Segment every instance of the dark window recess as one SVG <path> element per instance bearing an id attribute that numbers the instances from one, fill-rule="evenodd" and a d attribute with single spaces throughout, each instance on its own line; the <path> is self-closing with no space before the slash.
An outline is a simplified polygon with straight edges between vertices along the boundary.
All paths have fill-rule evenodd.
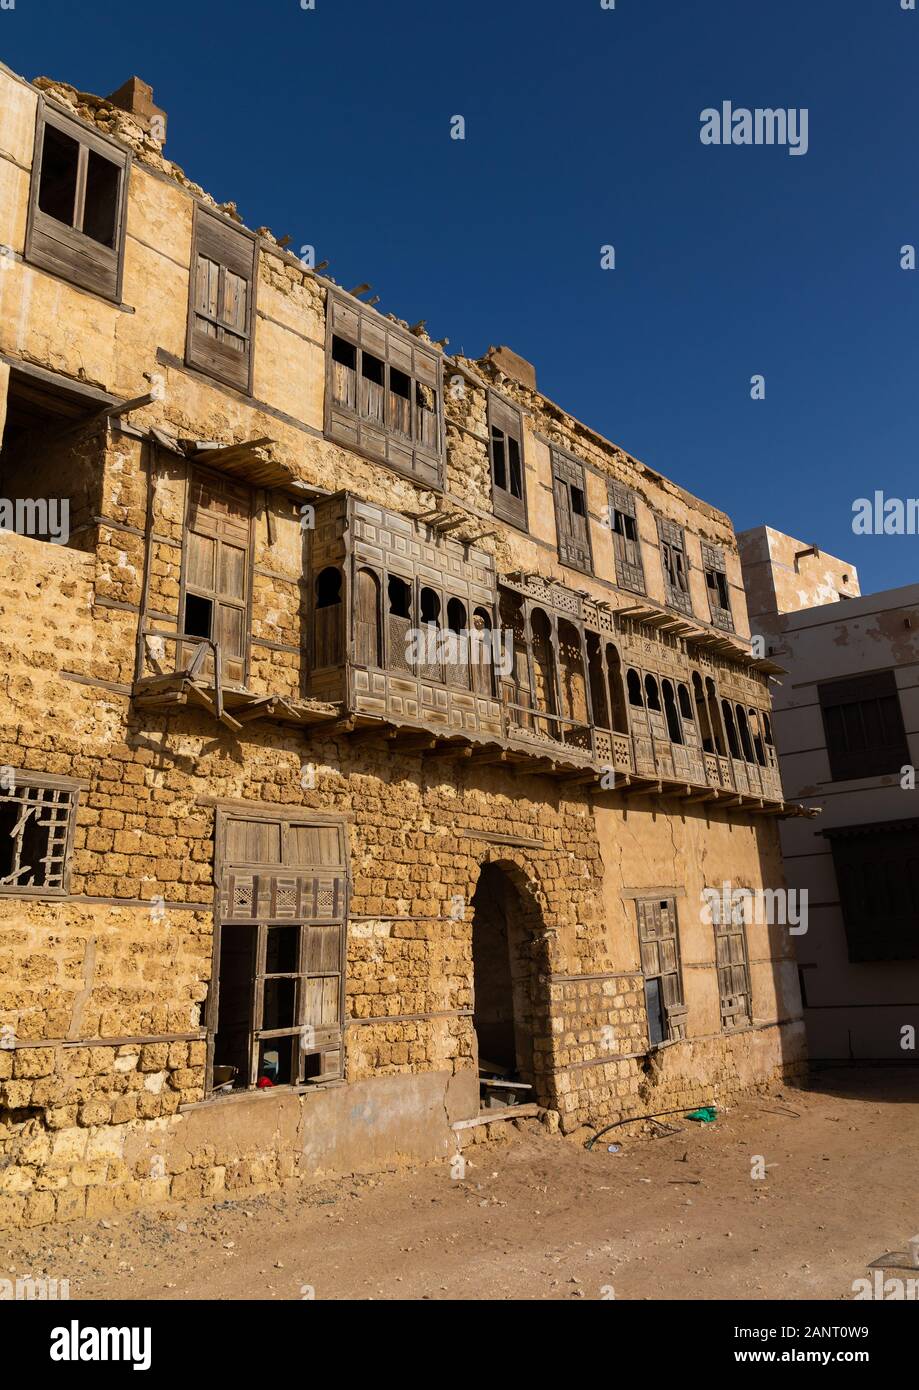
<path id="1" fill-rule="evenodd" d="M 853 962 L 892 960 L 911 960 L 919 958 L 919 819 L 835 828 L 824 833 L 830 838 L 848 946 L 849 960 Z"/>
<path id="2" fill-rule="evenodd" d="M 657 522 L 665 589 L 666 603 L 687 613 L 691 613 L 692 608 L 689 591 L 688 570 L 685 548 L 685 540 L 683 528 L 658 516 Z"/>
<path id="3" fill-rule="evenodd" d="M 186 595 L 185 616 L 183 627 L 184 632 L 191 636 L 211 639 L 213 618 L 213 600 L 198 595 L 190 593 Z"/>
<path id="4" fill-rule="evenodd" d="M 818 685 L 818 693 L 823 719 L 832 780 L 857 779 L 899 772 L 910 760 L 894 672 L 888 671 Z"/>
<path id="5" fill-rule="evenodd" d="M 373 313 L 331 293 L 328 305 L 328 336 L 326 414 L 326 435 L 429 485 L 442 486 L 443 436 L 441 413 L 441 356 L 410 335 Z"/>
<path id="6" fill-rule="evenodd" d="M 645 593 L 645 582 L 637 522 L 636 499 L 633 493 L 618 484 L 610 484 L 608 490 L 611 529 L 616 567 L 616 578 L 619 586 L 641 594 Z"/>
<path id="7" fill-rule="evenodd" d="M 15 894 L 24 890 L 42 890 L 51 894 L 67 891 L 74 819 L 78 794 L 76 790 L 38 785 L 18 785 L 12 790 L 0 790 L 0 893 Z"/>
<path id="8" fill-rule="evenodd" d="M 488 421 L 492 477 L 492 496 L 495 515 L 522 529 L 526 530 L 527 520 L 522 447 L 523 434 L 522 417 L 518 409 L 490 391 L 488 398 Z"/>
<path id="9" fill-rule="evenodd" d="M 191 279 L 191 293 L 186 352 L 188 363 L 245 392 L 249 390 L 251 359 L 251 330 L 253 319 L 255 244 L 253 239 L 198 207 L 196 214 Z"/>
<path id="10" fill-rule="evenodd" d="M 712 624 L 725 630 L 734 631 L 734 625 L 731 610 L 729 590 L 727 582 L 723 548 L 703 544 L 701 545 L 703 566 L 709 602 Z"/>
<path id="11" fill-rule="evenodd" d="M 654 1046 L 666 1041 L 680 1040 L 686 1036 L 686 1010 L 682 983 L 675 899 L 637 901 L 639 942 L 650 1043 Z"/>
<path id="12" fill-rule="evenodd" d="M 583 464 L 553 449 L 552 455 L 553 477 L 559 557 L 563 564 L 589 574 L 593 572 Z"/>
<path id="13" fill-rule="evenodd" d="M 26 259 L 82 287 L 110 298 L 119 297 L 123 250 L 123 219 L 129 154 L 69 117 L 44 109 L 39 117 L 32 183 L 30 211 L 25 253 Z"/>

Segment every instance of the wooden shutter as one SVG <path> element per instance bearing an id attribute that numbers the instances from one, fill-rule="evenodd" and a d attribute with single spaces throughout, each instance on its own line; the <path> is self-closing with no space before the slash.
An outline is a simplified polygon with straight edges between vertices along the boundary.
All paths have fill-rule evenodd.
<path id="1" fill-rule="evenodd" d="M 820 684 L 818 690 L 832 778 L 836 780 L 856 779 L 895 773 L 911 761 L 902 715 L 894 670 L 887 671 Z"/>
<path id="2" fill-rule="evenodd" d="M 327 366 L 325 435 L 420 481 L 439 488 L 443 481 L 442 355 L 372 311 L 330 292 L 327 309 Z M 333 338 L 341 339 L 355 349 L 355 369 L 333 360 Z M 382 363 L 382 381 L 375 381 L 365 371 L 364 357 Z M 398 388 L 408 377 L 408 397 Z"/>
<path id="3" fill-rule="evenodd" d="M 25 259 L 86 289 L 117 301 L 121 296 L 127 180 L 130 163 L 129 152 L 44 103 L 39 106 L 33 162 Z M 71 217 L 66 221 L 63 207 L 60 218 L 42 209 L 40 196 L 46 137 L 50 141 L 73 142 L 75 166 Z M 106 198 L 105 228 L 93 227 L 93 186 L 101 181 L 114 188 L 113 196 Z"/>
<path id="4" fill-rule="evenodd" d="M 497 517 L 523 530 L 527 530 L 527 515 L 522 413 L 519 409 L 490 390 L 487 399 L 487 420 L 489 439 L 489 452 L 492 475 L 492 495 L 494 512 Z"/>
<path id="5" fill-rule="evenodd" d="M 191 283 L 186 358 L 188 362 L 224 382 L 248 393 L 250 389 L 251 361 L 251 334 L 254 321 L 255 273 L 255 241 L 250 235 L 233 227 L 198 206 L 196 210 L 191 263 Z"/>
<path id="6" fill-rule="evenodd" d="M 354 661 L 357 666 L 382 668 L 381 635 L 381 585 L 379 576 L 373 571 L 365 567 L 358 567 L 354 587 Z"/>
<path id="7" fill-rule="evenodd" d="M 612 527 L 612 534 L 616 568 L 617 582 L 620 586 L 641 594 L 646 593 L 640 542 L 637 537 L 637 505 L 635 495 L 629 490 L 616 483 L 611 483 L 608 488 L 611 522 L 615 521 L 614 512 L 621 513 L 622 517 L 631 518 L 637 539 L 632 540 Z"/>
<path id="8" fill-rule="evenodd" d="M 320 1064 L 305 1071 L 311 1080 L 327 1080 L 342 1075 L 347 906 L 347 836 L 342 822 L 313 822 L 293 816 L 251 817 L 218 814 L 218 856 L 220 867 L 216 905 L 220 927 L 251 927 L 253 935 L 252 988 L 246 1015 L 250 1032 L 248 1084 L 256 1084 L 260 1049 L 271 1046 L 291 1059 L 291 1082 L 303 1080 L 305 1057 L 312 1055 Z M 272 1029 L 265 1009 L 266 977 L 278 971 L 269 967 L 266 952 L 269 932 L 279 926 L 297 930 L 296 962 L 289 967 L 297 982 L 295 1017 Z M 211 1021 L 219 1035 L 226 1025 L 219 994 Z M 230 1000 L 230 1008 L 239 1014 L 238 1000 Z"/>
<path id="9" fill-rule="evenodd" d="M 688 567 L 685 550 L 685 540 L 683 528 L 670 521 L 658 516 L 657 524 L 665 586 L 666 600 L 670 605 L 690 614 L 692 610 L 689 588 Z"/>
<path id="10" fill-rule="evenodd" d="M 250 536 L 251 496 L 249 489 L 209 475 L 195 474 L 190 481 L 185 557 L 185 595 L 193 594 L 209 600 L 213 606 L 212 639 L 220 645 L 224 683 L 230 685 L 245 685 L 248 643 L 249 554 Z M 187 667 L 197 648 L 189 643 L 183 650 L 182 664 Z M 213 679 L 213 658 L 208 656 L 201 671 Z"/>
<path id="11" fill-rule="evenodd" d="M 562 563 L 588 574 L 592 573 L 592 560 L 590 543 L 585 476 L 583 465 L 554 449 L 552 455 L 553 477 L 559 556 Z M 579 511 L 575 504 L 574 490 L 580 495 L 583 510 Z"/>
<path id="12" fill-rule="evenodd" d="M 919 959 L 919 921 L 915 910 L 919 898 L 919 818 L 828 829 L 824 834 L 830 838 L 848 946 L 848 959 L 853 962 L 911 960 Z"/>
<path id="13" fill-rule="evenodd" d="M 722 547 L 702 543 L 701 550 L 709 601 L 711 621 L 716 626 L 729 631 L 734 631 L 733 618 L 730 609 L 727 586 L 724 551 Z M 719 577 L 723 585 L 723 595 L 718 583 Z"/>
<path id="14" fill-rule="evenodd" d="M 660 981 L 659 993 L 652 994 L 652 1000 L 659 998 L 667 1028 L 667 1037 L 672 1040 L 684 1037 L 687 1011 L 684 1001 L 677 928 L 676 902 L 672 899 L 638 900 L 636 904 L 638 918 L 641 967 L 646 983 L 658 977 Z M 653 1025 L 653 1020 L 649 1015 L 649 1026 Z"/>
<path id="15" fill-rule="evenodd" d="M 736 921 L 715 923 L 716 963 L 723 1028 L 730 1029 L 743 1026 L 751 1021 L 752 1016 L 745 927 L 742 918 Z"/>

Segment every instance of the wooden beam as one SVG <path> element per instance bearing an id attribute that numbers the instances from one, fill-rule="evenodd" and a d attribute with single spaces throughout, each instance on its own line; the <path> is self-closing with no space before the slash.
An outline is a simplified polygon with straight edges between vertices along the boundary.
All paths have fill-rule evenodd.
<path id="1" fill-rule="evenodd" d="M 436 747 L 425 754 L 425 758 L 445 760 L 463 760 L 472 758 L 472 748 L 468 746 L 445 745 Z"/>
<path id="2" fill-rule="evenodd" d="M 408 730 L 404 731 L 396 730 L 386 735 L 387 740 L 395 751 L 404 751 L 408 752 L 423 751 L 435 748 L 437 741 L 435 736 L 420 731 Z"/>
<path id="3" fill-rule="evenodd" d="M 507 764 L 510 760 L 508 751 L 504 750 L 500 751 L 488 750 L 481 752 L 475 751 L 473 758 L 473 762 L 475 766 L 480 766 L 503 763 Z"/>
<path id="4" fill-rule="evenodd" d="M 708 791 L 691 795 L 685 795 L 682 799 L 688 803 L 714 801 L 720 799 L 720 791 L 713 789 L 708 790 Z"/>
<path id="5" fill-rule="evenodd" d="M 522 765 L 516 769 L 516 773 L 517 777 L 522 777 L 542 775 L 551 775 L 555 770 L 557 765 L 553 760 L 540 759 L 533 765 Z"/>
<path id="6" fill-rule="evenodd" d="M 624 790 L 625 794 L 630 798 L 648 795 L 663 795 L 663 784 L 659 781 L 658 782 L 642 786 L 632 786 Z"/>

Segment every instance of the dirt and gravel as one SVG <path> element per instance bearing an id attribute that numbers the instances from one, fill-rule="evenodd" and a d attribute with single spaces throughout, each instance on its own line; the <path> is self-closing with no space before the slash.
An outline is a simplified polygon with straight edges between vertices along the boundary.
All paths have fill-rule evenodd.
<path id="1" fill-rule="evenodd" d="M 504 1124 L 507 1140 L 476 1144 L 465 1152 L 465 1177 L 448 1163 L 294 1187 L 269 1195 L 225 1202 L 177 1204 L 107 1220 L 0 1235 L 0 1277 L 67 1277 L 75 1299 L 491 1299 L 852 1299 L 852 1284 L 878 1254 L 901 1248 L 919 1229 L 919 1073 L 914 1069 L 839 1068 L 817 1072 L 807 1089 L 788 1089 L 744 1102 L 707 1125 L 669 1116 L 680 1131 L 649 1137 L 620 1129 L 587 1151 L 579 1139 L 523 1134 Z"/>

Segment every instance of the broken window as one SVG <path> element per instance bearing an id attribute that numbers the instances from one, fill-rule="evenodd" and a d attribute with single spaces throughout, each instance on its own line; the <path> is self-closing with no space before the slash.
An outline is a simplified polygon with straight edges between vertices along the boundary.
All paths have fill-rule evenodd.
<path id="1" fill-rule="evenodd" d="M 832 780 L 858 779 L 899 772 L 902 766 L 911 762 L 904 727 L 894 670 L 887 670 L 873 674 L 820 684 L 817 689 L 823 720 Z"/>
<path id="2" fill-rule="evenodd" d="M 686 1008 L 683 994 L 675 899 L 637 900 L 639 943 L 650 1042 L 651 1046 L 684 1038 L 686 1034 Z"/>
<path id="3" fill-rule="evenodd" d="M 255 241 L 251 236 L 198 206 L 196 210 L 191 279 L 191 296 L 185 361 L 230 385 L 248 393 L 250 389 L 251 361 L 251 327 L 253 319 Z"/>
<path id="4" fill-rule="evenodd" d="M 488 421 L 493 505 L 496 516 L 524 530 L 527 526 L 527 518 L 523 463 L 523 428 L 521 412 L 516 407 L 490 390 L 488 394 Z"/>
<path id="5" fill-rule="evenodd" d="M 129 153 L 94 130 L 86 129 L 81 123 L 46 106 L 39 113 L 33 171 L 29 222 L 25 252 L 26 259 L 86 289 L 113 299 L 119 299 L 123 256 L 123 222 Z"/>
<path id="6" fill-rule="evenodd" d="M 559 558 L 563 564 L 588 574 L 592 573 L 592 563 L 584 466 L 579 462 L 555 449 L 552 452 L 553 477 Z"/>
<path id="7" fill-rule="evenodd" d="M 716 967 L 718 980 L 722 1027 L 725 1031 L 749 1025 L 752 1020 L 752 1010 L 745 921 L 746 898 L 730 904 L 730 921 L 715 921 Z"/>
<path id="8" fill-rule="evenodd" d="M 223 684 L 244 686 L 247 654 L 251 496 L 248 488 L 200 471 L 191 476 L 185 540 L 182 631 L 190 638 L 208 639 L 220 645 Z M 198 651 L 198 642 L 182 645 L 178 668 L 187 670 Z M 214 656 L 209 653 L 197 670 L 214 680 Z"/>
<path id="9" fill-rule="evenodd" d="M 53 778 L 54 786 L 37 776 L 12 770 L 12 787 L 0 784 L 0 893 L 11 894 L 29 893 L 55 895 L 65 893 L 69 887 L 69 865 L 78 795 L 77 783 Z"/>
<path id="10" fill-rule="evenodd" d="M 692 608 L 689 591 L 688 569 L 683 528 L 659 516 L 657 522 L 665 587 L 666 603 L 687 613 L 691 613 Z"/>
<path id="11" fill-rule="evenodd" d="M 442 483 L 443 451 L 441 408 L 442 355 L 372 311 L 331 292 L 328 302 L 327 399 L 325 435 L 418 480 L 440 487 Z"/>
<path id="12" fill-rule="evenodd" d="M 41 540 L 87 550 L 93 549 L 102 503 L 103 464 L 106 447 L 106 423 L 99 418 L 106 401 L 100 393 L 21 368 L 10 369 L 6 406 L 6 419 L 0 440 L 0 527 Z"/>
<path id="13" fill-rule="evenodd" d="M 608 494 L 610 510 L 610 521 L 616 568 L 616 576 L 619 586 L 641 594 L 646 592 L 637 522 L 637 500 L 632 492 L 618 484 L 613 483 L 608 485 Z"/>
<path id="14" fill-rule="evenodd" d="M 726 574 L 723 548 L 704 544 L 701 546 L 704 572 L 709 600 L 711 620 L 714 625 L 726 630 L 733 631 L 734 627 L 727 579 Z"/>
<path id="15" fill-rule="evenodd" d="M 262 1089 L 340 1078 L 342 1070 L 343 976 L 347 914 L 345 837 L 341 823 L 231 816 L 218 814 L 219 873 L 216 986 L 209 1015 L 213 1037 L 213 1086 Z"/>

